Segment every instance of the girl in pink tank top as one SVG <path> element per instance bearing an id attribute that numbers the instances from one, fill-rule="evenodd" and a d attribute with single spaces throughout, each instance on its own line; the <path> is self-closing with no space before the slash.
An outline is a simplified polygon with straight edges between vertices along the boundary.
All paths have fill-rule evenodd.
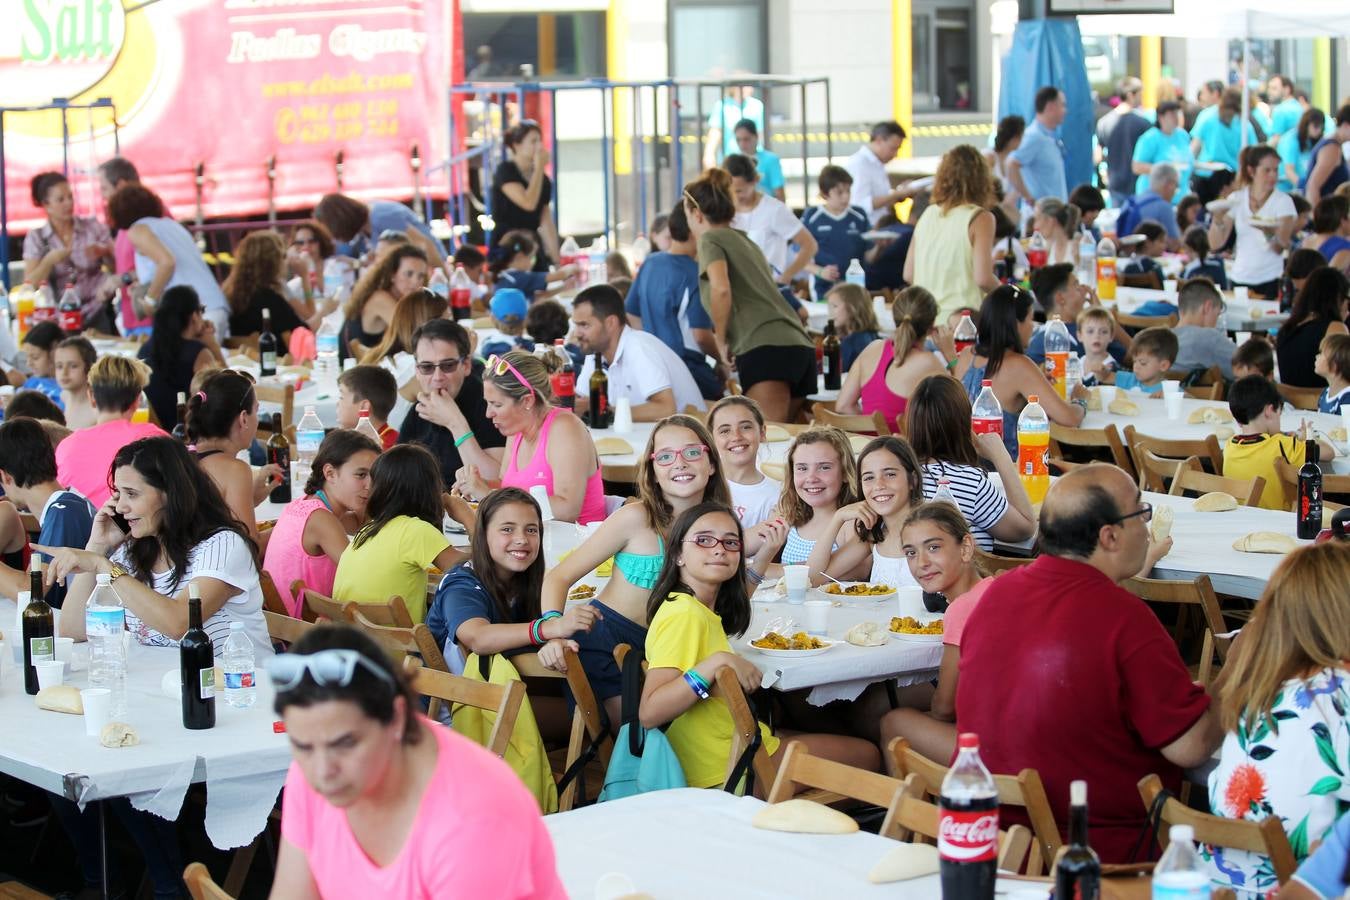
<path id="1" fill-rule="evenodd" d="M 888 338 L 884 343 L 881 357 L 873 374 L 862 386 L 860 392 L 860 406 L 866 415 L 877 411 L 881 412 L 894 433 L 899 433 L 898 419 L 905 413 L 907 406 L 907 398 L 895 395 L 886 384 L 886 374 L 894 358 L 894 341 Z"/>
<path id="2" fill-rule="evenodd" d="M 554 474 L 547 457 L 547 451 L 551 429 L 555 418 L 564 411 L 559 408 L 551 408 L 540 427 L 534 455 L 522 465 L 517 457 L 524 435 L 520 433 L 515 434 L 510 444 L 501 478 L 501 487 L 517 487 L 528 492 L 534 485 L 542 485 L 550 496 L 554 494 Z M 596 470 L 588 477 L 577 523 L 582 525 L 605 520 L 605 504 L 602 475 L 598 464 Z"/>

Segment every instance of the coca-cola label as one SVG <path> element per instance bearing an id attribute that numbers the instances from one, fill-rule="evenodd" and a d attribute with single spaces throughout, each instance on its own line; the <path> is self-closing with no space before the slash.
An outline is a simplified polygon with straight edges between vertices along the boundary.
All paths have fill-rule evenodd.
<path id="1" fill-rule="evenodd" d="M 989 861 L 995 859 L 997 854 L 998 820 L 997 808 L 990 810 L 959 810 L 943 807 L 940 812 L 938 834 L 938 848 L 941 859 L 961 863 Z"/>
<path id="2" fill-rule="evenodd" d="M 555 397 L 572 396 L 575 392 L 575 374 L 571 372 L 558 372 L 551 375 L 551 387 Z"/>

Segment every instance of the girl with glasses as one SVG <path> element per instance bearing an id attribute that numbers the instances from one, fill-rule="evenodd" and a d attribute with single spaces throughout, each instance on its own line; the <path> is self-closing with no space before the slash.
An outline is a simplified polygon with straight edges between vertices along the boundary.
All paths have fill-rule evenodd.
<path id="1" fill-rule="evenodd" d="M 566 897 L 556 871 L 553 848 L 535 800 L 505 763 L 463 736 L 425 719 L 406 678 L 389 664 L 387 655 L 368 637 L 348 625 L 315 627 L 268 667 L 277 690 L 275 709 L 284 722 L 295 761 L 286 780 L 282 811 L 282 838 L 271 896 L 293 898 L 384 896 L 422 900 L 460 896 L 552 900 Z"/>
<path id="2" fill-rule="evenodd" d="M 238 453 L 249 448 L 258 434 L 258 403 L 252 382 L 232 369 L 211 374 L 202 383 L 200 389 L 188 397 L 186 424 L 188 439 L 200 465 L 221 492 L 234 515 L 246 527 L 253 540 L 259 540 L 254 507 L 263 500 L 283 475 L 278 467 L 270 464 L 255 470 L 237 458 Z"/>
<path id="3" fill-rule="evenodd" d="M 540 662 L 561 672 L 564 645 L 578 651 L 596 696 L 608 704 L 611 722 L 618 723 L 621 677 L 611 652 L 618 643 L 627 643 L 640 651 L 645 641 L 648 598 L 672 546 L 665 536 L 676 516 L 699 503 L 714 502 L 727 506 L 731 499 L 705 426 L 691 416 L 677 415 L 662 419 L 652 431 L 640 463 L 637 487 L 639 501 L 622 506 L 576 549 L 549 571 L 544 580 L 541 609 L 563 612 L 569 588 L 613 556 L 613 574 L 591 605 L 597 618 L 587 633 L 575 634 L 572 641 L 551 641 L 540 650 Z"/>
<path id="4" fill-rule="evenodd" d="M 747 587 L 740 523 L 730 508 L 718 502 L 702 502 L 683 511 L 670 528 L 670 550 L 646 605 L 650 624 L 645 649 L 648 665 L 639 711 L 640 724 L 647 728 L 670 726 L 666 732 L 690 787 L 719 787 L 726 778 L 734 728 L 730 711 L 721 699 L 708 697 L 720 669 L 731 667 L 747 695 L 759 689 L 763 676 L 756 664 L 732 651 L 728 636 L 738 636 L 750 628 L 751 610 Z M 833 735 L 805 734 L 790 736 L 803 742 L 811 753 L 875 772 L 881 762 L 875 746 L 860 739 Z M 786 743 L 760 724 L 763 746 L 776 764 Z"/>

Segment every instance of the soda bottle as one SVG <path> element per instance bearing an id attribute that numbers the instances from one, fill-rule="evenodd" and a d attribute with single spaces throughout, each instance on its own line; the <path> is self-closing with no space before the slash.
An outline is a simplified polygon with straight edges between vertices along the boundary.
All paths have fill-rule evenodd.
<path id="1" fill-rule="evenodd" d="M 845 281 L 849 284 L 855 284 L 865 289 L 866 285 L 866 278 L 864 269 L 860 261 L 856 258 L 851 260 L 845 274 Z"/>
<path id="2" fill-rule="evenodd" d="M 550 375 L 550 382 L 552 391 L 560 407 L 568 409 L 575 409 L 575 394 L 576 378 L 570 355 L 565 348 L 564 339 L 555 339 L 553 354 L 559 359 L 560 367 Z"/>
<path id="3" fill-rule="evenodd" d="M 1003 411 L 1000 403 L 994 393 L 991 379 L 983 379 L 981 390 L 972 407 L 972 429 L 976 434 L 993 433 L 1003 436 Z"/>
<path id="4" fill-rule="evenodd" d="M 633 261 L 635 273 L 641 266 L 647 257 L 651 254 L 652 248 L 652 244 L 645 234 L 639 233 L 632 246 L 631 254 Z"/>
<path id="5" fill-rule="evenodd" d="M 33 324 L 45 321 L 56 321 L 57 317 L 56 301 L 53 296 L 51 287 L 47 284 L 43 284 L 38 288 L 31 319 Z"/>
<path id="6" fill-rule="evenodd" d="M 1116 299 L 1117 278 L 1116 265 L 1117 267 L 1116 246 L 1108 237 L 1104 237 L 1097 243 L 1096 254 L 1096 279 L 1098 298 L 1103 301 Z"/>
<path id="7" fill-rule="evenodd" d="M 358 422 L 354 430 L 358 433 L 362 434 L 374 441 L 377 446 L 383 446 L 379 433 L 371 421 L 369 411 L 363 410 L 359 414 Z"/>
<path id="8" fill-rule="evenodd" d="M 21 620 L 21 634 L 23 645 L 24 678 L 26 693 L 36 695 L 40 689 L 35 663 L 55 659 L 54 620 L 52 607 L 45 602 L 40 554 L 32 553 L 30 561 L 30 583 L 29 602 L 23 609 Z"/>
<path id="9" fill-rule="evenodd" d="M 63 293 L 58 307 L 60 328 L 68 334 L 73 335 L 82 331 L 83 325 L 81 306 L 80 300 L 73 283 L 68 283 Z"/>
<path id="10" fill-rule="evenodd" d="M 1101 866 L 1097 855 L 1088 844 L 1087 782 L 1075 779 L 1070 785 L 1069 842 L 1063 847 L 1055 863 L 1055 897 L 1067 900 L 1098 900 L 1100 893 Z"/>
<path id="11" fill-rule="evenodd" d="M 18 338 L 20 342 L 31 328 L 36 299 L 36 290 L 31 282 L 25 281 L 20 287 L 16 288 L 11 299 L 14 316 L 18 326 Z"/>
<path id="12" fill-rule="evenodd" d="M 1071 348 L 1071 342 L 1068 330 L 1058 315 L 1052 315 L 1046 327 L 1044 340 L 1045 360 L 1044 366 L 1047 379 L 1061 398 L 1066 398 L 1067 361 Z"/>
<path id="13" fill-rule="evenodd" d="M 271 434 L 266 443 L 267 463 L 277 465 L 281 471 L 281 481 L 269 492 L 269 500 L 274 503 L 289 503 L 292 498 L 292 483 L 290 463 L 291 450 L 289 441 L 284 432 L 280 413 L 271 413 Z"/>
<path id="14" fill-rule="evenodd" d="M 942 894 L 944 900 L 993 900 L 996 877 L 999 815 L 997 790 L 992 776 L 980 759 L 978 735 L 965 733 L 958 736 L 958 756 L 942 783 L 939 805 L 938 845 Z"/>
<path id="15" fill-rule="evenodd" d="M 86 605 L 85 622 L 86 634 L 90 648 L 89 681 L 91 687 L 110 689 L 111 694 L 111 714 L 114 719 L 124 716 L 126 708 L 126 689 L 125 610 L 120 597 L 112 587 L 110 574 L 99 574 L 96 579 L 96 585 Z"/>
<path id="16" fill-rule="evenodd" d="M 588 386 L 589 396 L 589 406 L 587 423 L 591 428 L 602 429 L 608 427 L 611 419 L 608 394 L 609 380 L 604 368 L 602 355 L 597 351 L 594 355 L 594 371 L 590 377 Z"/>
<path id="17" fill-rule="evenodd" d="M 1080 284 L 1090 286 L 1095 284 L 1097 279 L 1096 268 L 1096 244 L 1090 231 L 1083 228 L 1078 246 L 1078 258 L 1076 270 L 1076 274 Z"/>
<path id="18" fill-rule="evenodd" d="M 312 464 L 324 437 L 324 427 L 313 406 L 306 406 L 302 418 L 297 427 L 297 445 L 296 450 L 297 466 L 296 479 L 302 484 L 307 482 L 312 468 Z"/>
<path id="19" fill-rule="evenodd" d="M 943 477 L 938 480 L 937 488 L 931 498 L 931 502 L 947 502 L 954 506 L 959 510 L 959 505 L 951 491 L 950 483 L 949 479 Z"/>
<path id="20" fill-rule="evenodd" d="M 427 286 L 428 290 L 440 297 L 449 299 L 451 295 L 451 281 L 447 278 L 443 268 L 438 266 L 430 277 Z"/>
<path id="21" fill-rule="evenodd" d="M 1047 416 L 1038 401 L 1038 396 L 1028 396 L 1028 402 L 1018 418 L 1018 472 L 1033 505 L 1042 501 L 1049 487 L 1048 463 L 1049 425 Z"/>
<path id="22" fill-rule="evenodd" d="M 173 437 L 181 442 L 186 443 L 187 441 L 186 419 L 187 405 L 186 394 L 183 392 L 178 392 L 176 396 L 175 422 L 171 433 Z"/>
<path id="23" fill-rule="evenodd" d="M 584 256 L 581 252 L 578 244 L 574 237 L 569 235 L 562 242 L 559 249 L 559 265 L 564 266 L 578 264 L 583 261 Z"/>
<path id="24" fill-rule="evenodd" d="M 1207 900 L 1210 896 L 1210 884 L 1208 871 L 1196 852 L 1194 845 L 1194 831 L 1190 825 L 1172 825 L 1169 830 L 1169 846 L 1154 870 L 1152 882 L 1152 900 Z"/>
<path id="25" fill-rule="evenodd" d="M 196 582 L 189 582 L 189 627 L 179 642 L 182 720 L 185 728 L 196 730 L 213 728 L 215 724 L 215 685 L 213 645 L 203 626 L 200 594 Z"/>
<path id="26" fill-rule="evenodd" d="M 259 349 L 260 377 L 271 377 L 277 374 L 278 339 L 272 331 L 270 310 L 262 309 L 262 327 L 259 337 Z"/>
<path id="27" fill-rule="evenodd" d="M 462 265 L 456 265 L 454 273 L 448 284 L 449 299 L 453 317 L 456 321 L 471 318 L 472 314 L 473 284 Z"/>
<path id="28" fill-rule="evenodd" d="M 824 389 L 837 391 L 841 388 L 842 378 L 842 347 L 836 332 L 834 322 L 829 320 L 824 327 L 824 334 L 821 346 L 822 354 L 822 372 Z"/>
<path id="29" fill-rule="evenodd" d="M 978 340 L 978 331 L 970 315 L 964 313 L 954 332 L 955 349 L 958 354 L 971 347 L 975 346 Z"/>
<path id="30" fill-rule="evenodd" d="M 1035 231 L 1028 245 L 1026 252 L 1029 268 L 1035 270 L 1045 266 L 1048 261 L 1048 244 L 1040 232 Z"/>
<path id="31" fill-rule="evenodd" d="M 222 665 L 225 683 L 225 700 L 232 708 L 245 709 L 253 707 L 256 697 L 255 660 L 252 642 L 244 629 L 243 622 L 231 622 L 230 631 L 222 655 Z"/>
<path id="32" fill-rule="evenodd" d="M 1298 472 L 1297 491 L 1297 514 L 1296 529 L 1298 538 L 1308 540 L 1316 538 L 1322 529 L 1323 501 L 1323 475 L 1319 465 L 1319 446 L 1316 440 L 1309 435 L 1306 440 L 1305 462 Z"/>

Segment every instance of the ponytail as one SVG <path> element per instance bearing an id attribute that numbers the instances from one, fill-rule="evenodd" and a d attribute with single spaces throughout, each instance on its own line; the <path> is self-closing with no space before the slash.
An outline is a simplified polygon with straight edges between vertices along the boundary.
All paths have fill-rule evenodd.
<path id="1" fill-rule="evenodd" d="M 939 312 L 937 303 L 933 294 L 925 288 L 915 285 L 902 290 L 893 302 L 892 311 L 896 324 L 893 365 L 902 365 L 915 344 L 930 333 L 934 326 Z"/>
<path id="2" fill-rule="evenodd" d="M 507 232 L 489 253 L 488 260 L 488 267 L 494 283 L 499 279 L 502 273 L 508 269 L 515 256 L 520 254 L 533 255 L 538 249 L 538 245 L 533 235 L 527 231 L 518 229 Z"/>

